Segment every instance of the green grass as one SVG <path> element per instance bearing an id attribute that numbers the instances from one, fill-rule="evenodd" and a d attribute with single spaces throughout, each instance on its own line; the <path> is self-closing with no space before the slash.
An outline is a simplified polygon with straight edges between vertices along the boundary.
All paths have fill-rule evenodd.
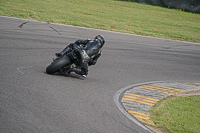
<path id="1" fill-rule="evenodd" d="M 171 133 L 199 133 L 200 129 L 200 96 L 181 97 L 177 97 L 173 96 L 174 97 L 168 97 L 163 100 L 159 101 L 155 106 L 150 109 L 151 120 L 153 120 L 155 124 L 156 127 L 161 127 Z"/>
<path id="2" fill-rule="evenodd" d="M 112 31 L 122 32 L 141 35 L 149 36 L 186 41 L 195 42 L 200 42 L 200 14 L 194 14 L 187 12 L 178 11 L 174 9 L 171 9 L 132 2 L 121 1 L 113 0 L 33 0 L 0 0 L 0 15 L 36 20 L 50 22 L 79 26 Z"/>

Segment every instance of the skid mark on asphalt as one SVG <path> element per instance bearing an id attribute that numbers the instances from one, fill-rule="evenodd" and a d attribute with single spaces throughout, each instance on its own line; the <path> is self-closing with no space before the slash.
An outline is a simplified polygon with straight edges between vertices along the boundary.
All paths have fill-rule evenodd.
<path id="1" fill-rule="evenodd" d="M 173 83 L 171 82 L 167 83 L 163 82 L 165 83 L 152 83 L 141 85 L 136 86 L 125 91 L 121 99 L 121 102 L 126 111 L 133 116 L 138 120 L 141 122 L 152 125 L 154 125 L 153 121 L 150 120 L 150 117 L 149 110 L 155 103 L 159 101 L 159 98 L 162 98 L 167 96 L 176 94 L 181 93 L 185 91 L 194 90 L 200 89 L 200 83 L 193 82 L 179 83 Z"/>
<path id="2" fill-rule="evenodd" d="M 22 28 L 25 24 L 30 23 L 27 21 L 25 22 L 18 26 L 18 27 Z"/>

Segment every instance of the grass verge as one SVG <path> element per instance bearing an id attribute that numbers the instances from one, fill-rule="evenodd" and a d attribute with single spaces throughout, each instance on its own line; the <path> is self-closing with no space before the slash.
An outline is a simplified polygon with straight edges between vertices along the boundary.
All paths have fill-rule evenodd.
<path id="1" fill-rule="evenodd" d="M 142 35 L 155 37 L 162 38 L 179 40 L 184 41 L 196 42 L 200 42 L 200 14 L 194 14 L 161 7 L 143 4 L 139 3 L 122 1 L 114 0 L 33 0 L 35 1 L 27 0 L 0 0 L 0 15 L 5 16 L 15 17 L 35 20 L 49 22 L 59 23 L 84 27 L 114 31 Z"/>
<path id="2" fill-rule="evenodd" d="M 184 97 L 182 96 L 178 97 L 174 96 L 170 96 L 161 100 L 153 107 L 149 110 L 151 118 L 151 120 L 153 120 L 155 124 L 155 127 L 160 127 L 166 130 L 171 133 L 198 133 L 200 130 L 200 96 L 194 96 Z"/>

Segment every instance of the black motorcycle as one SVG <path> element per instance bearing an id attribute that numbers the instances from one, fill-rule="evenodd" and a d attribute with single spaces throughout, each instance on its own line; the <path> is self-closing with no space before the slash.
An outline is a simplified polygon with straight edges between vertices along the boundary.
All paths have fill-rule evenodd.
<path id="1" fill-rule="evenodd" d="M 78 74 L 80 73 L 85 78 L 88 72 L 88 66 L 96 64 L 97 60 L 101 55 L 101 49 L 103 46 L 105 42 L 105 40 L 103 36 L 101 35 L 96 35 L 93 41 L 89 41 L 89 43 L 88 44 L 88 40 L 82 40 L 82 44 L 81 45 L 81 40 L 77 41 L 80 43 L 70 44 L 71 48 L 70 50 L 65 53 L 67 54 L 61 55 L 55 55 L 60 57 L 54 59 L 52 63 L 46 68 L 46 73 L 49 74 L 53 74 L 57 72 L 68 73 L 68 74 L 72 71 L 73 71 Z M 66 48 L 68 47 L 69 49 L 68 45 Z M 83 73 L 80 72 L 82 72 L 83 69 Z M 86 44 L 84 43 L 87 42 Z M 81 65 L 81 69 L 80 67 Z M 81 71 L 79 71 L 80 69 Z M 72 45 L 74 46 L 71 46 Z M 86 74 L 83 74 L 84 73 Z"/>

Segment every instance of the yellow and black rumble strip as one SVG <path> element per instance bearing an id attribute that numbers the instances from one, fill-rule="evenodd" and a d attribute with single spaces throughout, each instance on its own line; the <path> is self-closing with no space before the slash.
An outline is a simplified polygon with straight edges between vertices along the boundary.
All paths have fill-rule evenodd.
<path id="1" fill-rule="evenodd" d="M 141 85 L 136 86 L 132 88 L 126 90 L 123 94 L 122 99 L 121 97 L 121 102 L 126 111 L 133 116 L 139 121 L 147 124 L 154 125 L 153 121 L 150 120 L 149 109 L 161 98 L 163 98 L 170 95 L 173 95 L 184 92 L 185 91 L 195 90 L 199 90 L 200 88 L 200 83 L 194 82 L 174 82 L 176 83 L 168 82 L 164 82 L 160 83 L 152 83 Z"/>

